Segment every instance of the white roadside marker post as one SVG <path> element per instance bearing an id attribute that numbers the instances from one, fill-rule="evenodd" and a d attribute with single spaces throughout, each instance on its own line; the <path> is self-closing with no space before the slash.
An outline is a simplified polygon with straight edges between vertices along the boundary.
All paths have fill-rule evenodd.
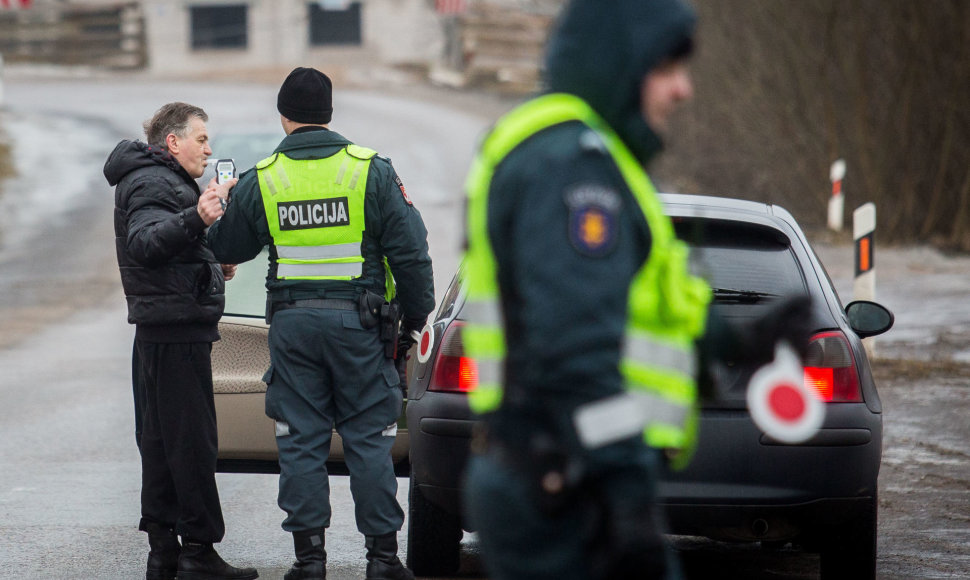
<path id="1" fill-rule="evenodd" d="M 870 201 L 856 209 L 853 213 L 853 233 L 855 253 L 855 274 L 853 292 L 853 299 L 874 301 L 876 297 L 876 274 L 874 260 L 874 232 L 876 224 L 876 205 Z M 872 339 L 866 339 L 864 343 L 870 357 L 875 357 L 875 346 Z"/>
<path id="2" fill-rule="evenodd" d="M 846 164 L 844 160 L 839 159 L 832 163 L 830 170 L 830 179 L 832 183 L 832 194 L 828 206 L 828 227 L 832 230 L 837 232 L 842 230 L 844 218 L 844 197 L 842 191 L 842 180 L 844 179 L 846 171 Z"/>

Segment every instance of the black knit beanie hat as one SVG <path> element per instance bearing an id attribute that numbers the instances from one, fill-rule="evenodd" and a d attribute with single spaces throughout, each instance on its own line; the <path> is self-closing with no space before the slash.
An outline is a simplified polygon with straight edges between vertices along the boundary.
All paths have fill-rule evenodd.
<path id="1" fill-rule="evenodd" d="M 277 107 L 279 112 L 285 117 L 297 123 L 314 124 L 326 124 L 330 122 L 332 117 L 332 83 L 329 77 L 323 73 L 313 68 L 298 67 L 291 72 L 284 81 L 279 91 Z"/>

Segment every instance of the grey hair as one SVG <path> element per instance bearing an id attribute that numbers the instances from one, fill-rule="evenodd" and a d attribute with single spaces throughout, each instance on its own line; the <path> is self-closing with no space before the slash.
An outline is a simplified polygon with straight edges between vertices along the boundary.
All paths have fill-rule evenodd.
<path id="1" fill-rule="evenodd" d="M 151 146 L 166 150 L 166 138 L 170 133 L 182 138 L 186 137 L 190 131 L 190 122 L 192 118 L 199 118 L 204 122 L 208 122 L 208 116 L 202 108 L 182 102 L 173 102 L 162 106 L 151 118 L 143 123 L 147 143 Z"/>

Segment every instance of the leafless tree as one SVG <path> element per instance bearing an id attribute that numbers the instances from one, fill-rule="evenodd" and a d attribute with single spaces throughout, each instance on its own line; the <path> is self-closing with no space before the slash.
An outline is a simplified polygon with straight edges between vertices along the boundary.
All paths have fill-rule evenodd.
<path id="1" fill-rule="evenodd" d="M 970 252 L 970 3 L 960 0 L 853 0 L 696 0 L 700 15 L 699 48 L 694 64 L 697 95 L 671 137 L 671 155 L 657 166 L 657 175 L 673 189 L 770 201 L 788 207 L 804 224 L 821 227 L 825 221 L 830 163 L 838 158 L 846 159 L 849 169 L 844 185 L 848 210 L 871 200 L 878 206 L 880 238 L 900 242 L 926 242 Z"/>

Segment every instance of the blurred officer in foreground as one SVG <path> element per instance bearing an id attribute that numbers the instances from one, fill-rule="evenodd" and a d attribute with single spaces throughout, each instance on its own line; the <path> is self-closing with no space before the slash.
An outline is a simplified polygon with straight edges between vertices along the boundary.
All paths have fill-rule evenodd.
<path id="1" fill-rule="evenodd" d="M 654 506 L 656 478 L 669 452 L 681 450 L 674 463 L 686 463 L 695 435 L 698 355 L 731 348 L 739 359 L 771 360 L 775 340 L 784 335 L 797 345 L 808 344 L 804 324 L 786 324 L 808 313 L 807 302 L 782 302 L 754 337 L 739 335 L 708 318 L 709 286 L 688 273 L 686 246 L 676 238 L 643 166 L 659 151 L 668 116 L 693 93 L 686 62 L 692 48 L 695 13 L 679 0 L 576 0 L 565 7 L 547 54 L 548 92 L 510 111 L 485 138 L 468 179 L 468 248 L 465 258 L 467 294 L 463 335 L 467 353 L 476 359 L 479 386 L 469 401 L 485 425 L 468 468 L 464 499 L 468 516 L 479 533 L 485 567 L 492 580 L 679 578 L 679 566 L 662 540 L 664 525 Z"/>
<path id="2" fill-rule="evenodd" d="M 123 140 L 113 150 L 104 167 L 104 176 L 116 189 L 114 222 L 117 256 L 128 306 L 128 321 L 136 325 L 132 367 L 136 417 L 136 439 L 142 459 L 141 519 L 139 529 L 148 532 L 150 547 L 146 580 L 186 580 L 258 578 L 253 568 L 237 569 L 225 563 L 211 546 L 222 540 L 225 530 L 216 481 L 217 433 L 210 355 L 212 342 L 219 339 L 217 325 L 223 311 L 225 280 L 232 277 L 236 266 L 221 266 L 205 244 L 205 229 L 223 213 L 215 190 L 201 195 L 195 180 L 202 176 L 211 150 L 208 143 L 207 115 L 201 108 L 178 102 L 165 105 L 144 125 L 147 142 Z"/>
<path id="3" fill-rule="evenodd" d="M 272 155 L 241 176 L 222 219 L 209 229 L 208 239 L 216 257 L 234 263 L 250 260 L 269 244 L 268 302 L 270 369 L 267 373 L 266 413 L 275 420 L 281 470 L 279 506 L 288 513 L 282 527 L 293 534 L 297 560 L 285 579 L 323 579 L 326 574 L 325 530 L 331 522 L 327 465 L 332 429 L 341 434 L 355 505 L 358 530 L 366 536 L 367 579 L 398 580 L 414 578 L 398 559 L 397 535 L 405 516 L 396 499 L 397 484 L 390 454 L 402 405 L 402 387 L 394 357 L 403 362 L 412 332 L 420 329 L 434 306 L 433 277 L 424 224 L 390 161 L 328 129 L 332 114 L 332 86 L 329 77 L 312 68 L 295 68 L 279 90 L 277 106 L 286 136 Z"/>

